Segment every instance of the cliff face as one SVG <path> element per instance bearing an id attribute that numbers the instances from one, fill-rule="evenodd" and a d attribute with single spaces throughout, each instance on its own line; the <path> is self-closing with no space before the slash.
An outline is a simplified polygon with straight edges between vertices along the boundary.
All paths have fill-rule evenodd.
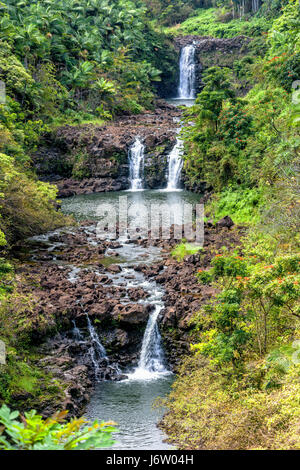
<path id="1" fill-rule="evenodd" d="M 56 183 L 59 189 L 59 197 L 65 197 L 77 194 L 86 194 L 95 192 L 114 191 L 128 189 L 129 185 L 128 177 L 129 173 L 128 152 L 136 137 L 141 137 L 145 146 L 145 187 L 153 189 L 165 186 L 165 175 L 168 163 L 168 155 L 176 141 L 176 125 L 173 118 L 181 114 L 176 108 L 160 101 L 155 111 L 136 116 L 124 117 L 102 126 L 89 125 L 83 126 L 66 126 L 58 128 L 50 135 L 46 137 L 45 145 L 33 157 L 34 165 L 40 177 Z"/>
<path id="2" fill-rule="evenodd" d="M 196 70 L 197 92 L 200 92 L 202 88 L 202 81 L 201 77 L 204 70 L 212 66 L 227 67 L 232 69 L 235 61 L 240 59 L 248 53 L 248 46 L 251 40 L 252 39 L 245 36 L 237 36 L 233 38 L 227 38 L 223 39 L 219 38 L 214 38 L 207 36 L 200 36 L 189 35 L 185 36 L 179 36 L 175 38 L 175 46 L 178 51 L 182 48 L 190 44 L 194 45 L 196 49 Z"/>

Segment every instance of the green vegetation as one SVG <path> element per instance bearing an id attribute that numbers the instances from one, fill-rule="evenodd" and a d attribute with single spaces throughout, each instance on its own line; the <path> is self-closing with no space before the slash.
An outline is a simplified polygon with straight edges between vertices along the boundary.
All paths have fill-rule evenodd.
<path id="1" fill-rule="evenodd" d="M 31 170 L 30 154 L 38 148 L 42 135 L 52 127 L 67 122 L 73 124 L 93 122 L 98 125 L 118 114 L 137 113 L 153 107 L 155 85 L 162 79 L 166 88 L 172 83 L 176 69 L 175 53 L 166 36 L 154 28 L 149 21 L 145 5 L 139 1 L 118 1 L 113 4 L 106 0 L 79 2 L 75 0 L 59 1 L 25 1 L 21 4 L 15 0 L 8 0 L 0 4 L 0 80 L 5 86 L 5 95 L 0 101 L 0 170 L 4 177 L 0 188 L 1 200 L 1 229 L 9 243 L 28 235 L 66 223 L 52 206 L 57 194 L 54 187 L 37 181 Z M 88 176 L 79 161 L 74 176 L 82 177 Z"/>
<path id="2" fill-rule="evenodd" d="M 215 256 L 209 269 L 197 272 L 198 281 L 218 293 L 191 319 L 192 354 L 184 362 L 167 404 L 170 411 L 164 419 L 164 425 L 173 441 L 182 449 L 298 449 L 300 444 L 299 435 L 300 400 L 299 387 L 299 196 L 300 98 L 299 93 L 300 65 L 300 16 L 298 0 L 266 0 L 257 12 L 252 12 L 252 1 L 169 0 L 32 0 L 6 0 L 0 4 L 0 336 L 7 346 L 7 363 L 0 365 L 0 402 L 5 403 L 0 410 L 0 449 L 86 449 L 111 445 L 112 423 L 87 425 L 82 419 L 64 422 L 65 412 L 45 420 L 28 408 L 40 409 L 47 400 L 59 409 L 64 386 L 40 365 L 40 357 L 34 347 L 34 333 L 40 338 L 57 332 L 58 327 L 51 313 L 35 313 L 35 296 L 22 291 L 22 274 L 15 275 L 15 266 L 12 260 L 14 244 L 29 236 L 71 223 L 57 208 L 55 186 L 37 180 L 30 157 L 42 146 L 44 136 L 59 125 L 104 124 L 119 116 L 137 114 L 154 108 L 157 90 L 163 95 L 175 87 L 178 55 L 171 40 L 172 36 L 188 34 L 226 38 L 244 35 L 252 39 L 243 54 L 233 53 L 218 66 L 208 68 L 209 54 L 203 56 L 203 89 L 193 106 L 184 112 L 185 171 L 191 185 L 204 182 L 213 194 L 206 208 L 206 216 L 215 221 L 227 215 L 248 229 L 240 245 Z M 86 166 L 87 153 L 83 147 L 74 156 L 73 176 L 80 179 L 91 176 Z M 184 241 L 173 250 L 172 255 L 178 262 L 200 250 Z M 21 417 L 6 405 L 25 413 Z M 113 156 L 121 162 L 122 154 Z M 218 52 L 214 64 L 220 63 Z"/>
<path id="3" fill-rule="evenodd" d="M 158 22 L 159 25 L 171 25 L 182 22 L 192 14 L 195 12 L 195 8 L 211 4 L 210 0 L 173 0 L 171 3 L 170 0 L 145 0 L 144 4 L 148 5 L 150 17 Z"/>
<path id="4" fill-rule="evenodd" d="M 233 367 L 239 369 L 245 353 L 249 354 L 252 352 L 261 356 L 265 355 L 274 344 L 281 345 L 288 343 L 295 333 L 295 321 L 300 318 L 300 313 L 298 301 L 300 296 L 300 255 L 277 256 L 271 265 L 266 265 L 265 259 L 261 260 L 256 257 L 262 257 L 258 250 L 252 252 L 258 255 L 238 256 L 231 256 L 217 255 L 213 261 L 213 267 L 210 271 L 198 272 L 200 282 L 208 283 L 215 282 L 222 287 L 221 293 L 216 296 L 211 304 L 207 304 L 194 320 L 201 331 L 202 321 L 207 325 L 207 318 L 210 318 L 209 328 L 200 334 L 201 342 L 192 348 L 199 351 L 205 356 L 211 357 L 216 365 L 231 362 Z"/>
<path id="5" fill-rule="evenodd" d="M 265 17 L 249 17 L 233 19 L 230 14 L 226 16 L 226 13 L 221 10 L 213 8 L 202 10 L 198 10 L 197 15 L 188 19 L 179 25 L 169 28 L 168 32 L 174 35 L 190 35 L 209 36 L 221 38 L 231 38 L 239 35 L 243 35 L 253 37 L 259 36 L 263 33 L 268 31 L 272 23 Z M 219 21 L 223 19 L 224 22 Z"/>
<path id="6" fill-rule="evenodd" d="M 276 243 L 269 241 L 269 247 L 265 236 L 260 242 L 253 233 L 251 242 L 249 237 L 243 244 L 244 255 L 222 253 L 214 258 L 212 270 L 198 272 L 199 283 L 215 285 L 220 292 L 193 319 L 195 342 L 192 346 L 193 356 L 185 360 L 167 404 L 170 411 L 163 421 L 170 437 L 182 448 L 209 449 L 298 449 L 300 442 L 297 428 L 300 415 L 299 398 L 299 337 L 300 255 L 292 253 L 274 256 Z"/>
<path id="7" fill-rule="evenodd" d="M 265 372 L 265 365 L 259 362 L 255 363 L 252 368 L 247 369 L 238 377 L 233 377 L 228 370 L 218 370 L 201 357 L 193 357 L 188 359 L 183 363 L 177 380 L 171 393 L 168 404 L 170 411 L 164 421 L 164 428 L 170 437 L 182 449 L 238 450 L 242 449 L 255 450 L 271 449 L 276 450 L 299 449 L 299 433 L 298 429 L 299 415 L 299 366 L 294 365 L 285 374 L 280 387 L 266 392 L 257 386 Z M 235 386 L 238 381 L 239 389 Z"/>
<path id="8" fill-rule="evenodd" d="M 215 191 L 206 209 L 208 215 L 216 221 L 229 214 L 236 223 L 248 225 L 248 231 L 238 247 L 222 251 L 212 259 L 212 268 L 198 271 L 199 283 L 213 286 L 218 293 L 191 320 L 193 338 L 192 355 L 184 362 L 167 404 L 169 412 L 162 423 L 171 438 L 180 448 L 193 449 L 298 449 L 300 444 L 298 428 L 300 414 L 299 397 L 300 280 L 299 231 L 299 101 L 295 80 L 299 78 L 300 26 L 299 3 L 293 0 L 283 6 L 280 16 L 273 21 L 265 42 L 265 54 L 235 64 L 234 70 L 249 76 L 254 86 L 244 97 L 237 96 L 230 69 L 214 67 L 204 71 L 204 90 L 199 94 L 194 107 L 185 112 L 188 124 L 183 131 L 185 142 L 185 165 L 192 182 L 205 181 Z M 228 28 L 238 23 L 232 21 L 224 25 L 215 20 L 209 20 L 211 9 L 185 22 L 177 31 L 204 33 L 201 18 L 206 18 L 205 33 L 220 36 L 232 36 Z M 252 25 L 264 22 L 265 16 L 258 16 L 249 21 L 248 35 Z M 240 34 L 246 21 L 240 21 Z"/>
<path id="9" fill-rule="evenodd" d="M 260 217 L 260 210 L 262 203 L 262 198 L 261 193 L 263 192 L 262 188 L 232 188 L 230 185 L 220 193 L 215 195 L 213 200 L 210 204 L 210 209 L 214 217 L 213 218 L 215 222 L 229 214 L 231 214 L 232 220 L 237 224 L 243 224 L 248 225 L 259 221 Z"/>
<path id="10" fill-rule="evenodd" d="M 202 248 L 199 246 L 193 244 L 185 243 L 187 242 L 182 242 L 182 243 L 176 246 L 171 253 L 171 254 L 177 261 L 181 261 L 183 260 L 185 256 L 191 255 L 199 252 Z"/>
<path id="11" fill-rule="evenodd" d="M 59 413 L 45 420 L 34 411 L 28 412 L 18 419 L 19 412 L 10 410 L 5 404 L 0 409 L 0 422 L 1 426 L 0 437 L 0 449 L 5 450 L 88 450 L 98 448 L 110 447 L 114 442 L 110 436 L 115 430 L 114 423 L 104 422 L 100 423 L 96 421 L 90 424 L 83 418 L 78 419 L 74 419 L 67 423 L 65 422 L 66 412 Z"/>

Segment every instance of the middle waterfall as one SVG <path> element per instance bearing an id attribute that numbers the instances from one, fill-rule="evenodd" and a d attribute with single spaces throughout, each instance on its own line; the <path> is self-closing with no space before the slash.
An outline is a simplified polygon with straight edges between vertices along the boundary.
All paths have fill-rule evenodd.
<path id="1" fill-rule="evenodd" d="M 195 66 L 195 48 L 193 45 L 189 45 L 182 48 L 180 58 L 180 79 L 178 91 L 178 98 L 183 99 L 194 99 L 196 95 L 195 85 L 196 81 Z"/>
<path id="2" fill-rule="evenodd" d="M 183 141 L 179 138 L 177 138 L 176 144 L 173 148 L 169 156 L 168 175 L 168 181 L 166 190 L 171 191 L 178 190 L 179 188 L 181 173 L 183 166 L 182 151 L 183 153 Z"/>
<path id="3" fill-rule="evenodd" d="M 144 159 L 144 155 L 145 147 L 141 141 L 139 137 L 137 137 L 133 145 L 130 147 L 129 152 L 130 179 L 131 186 L 129 190 L 134 191 L 143 190 L 143 181 Z"/>

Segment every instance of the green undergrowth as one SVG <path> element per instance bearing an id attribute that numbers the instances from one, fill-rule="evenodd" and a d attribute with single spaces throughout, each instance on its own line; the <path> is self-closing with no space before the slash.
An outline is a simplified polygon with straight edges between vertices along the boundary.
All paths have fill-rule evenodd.
<path id="1" fill-rule="evenodd" d="M 224 369 L 218 370 L 214 368 L 204 360 L 196 356 L 188 359 L 183 363 L 167 404 L 169 411 L 163 421 L 163 427 L 172 442 L 181 449 L 216 450 L 261 450 L 265 449 L 276 450 L 298 449 L 300 444 L 298 428 L 300 413 L 299 365 L 291 367 L 289 371 L 285 374 L 280 387 L 267 392 L 259 389 L 256 384 L 264 380 L 266 373 L 266 363 L 259 361 L 253 361 L 236 377 L 232 376 L 232 371 Z"/>
<path id="2" fill-rule="evenodd" d="M 197 274 L 200 285 L 212 285 L 219 293 L 211 298 L 191 320 L 193 336 L 192 353 L 183 363 L 170 395 L 165 404 L 169 410 L 162 423 L 172 441 L 181 449 L 231 450 L 276 449 L 298 449 L 300 444 L 298 429 L 300 413 L 300 360 L 300 313 L 299 309 L 300 263 L 297 240 L 276 239 L 253 228 L 243 240 L 241 246 L 228 250 L 222 250 L 212 259 L 212 268 L 199 270 Z"/>
<path id="3" fill-rule="evenodd" d="M 213 8 L 198 10 L 196 15 L 173 27 L 168 28 L 167 31 L 171 34 L 176 35 L 191 35 L 210 36 L 220 38 L 232 38 L 239 35 L 243 35 L 251 37 L 255 37 L 259 36 L 263 33 L 268 31 L 272 23 L 264 17 L 247 17 L 244 19 L 235 19 L 225 22 L 220 21 L 218 15 L 220 10 Z"/>
<path id="4" fill-rule="evenodd" d="M 104 448 L 112 446 L 114 442 L 112 438 L 112 433 L 117 431 L 113 422 L 101 422 L 95 421 L 90 423 L 83 418 L 73 419 L 69 422 L 66 421 L 67 411 L 60 412 L 47 419 L 37 414 L 35 410 L 20 415 L 19 412 L 10 410 L 5 404 L 0 409 L 0 422 L 1 426 L 0 445 L 1 450 L 69 450 L 86 450 Z"/>
<path id="5" fill-rule="evenodd" d="M 183 241 L 183 242 L 179 244 L 172 250 L 171 255 L 174 258 L 179 262 L 183 260 L 186 256 L 195 254 L 202 250 L 202 247 L 195 244 L 188 243 Z"/>
<path id="6" fill-rule="evenodd" d="M 260 219 L 260 209 L 264 202 L 262 189 L 252 188 L 254 189 L 247 188 L 243 189 L 227 188 L 227 189 L 216 195 L 206 207 L 207 212 L 213 214 L 213 221 L 216 222 L 229 214 L 235 224 L 246 225 L 251 225 L 258 222 Z"/>
<path id="7" fill-rule="evenodd" d="M 0 311 L 0 340 L 5 344 L 5 363 L 0 365 L 0 403 L 5 403 L 20 410 L 27 410 L 34 406 L 38 409 L 50 405 L 59 408 L 64 392 L 63 386 L 58 380 L 54 380 L 51 374 L 45 371 L 43 366 L 39 362 L 42 357 L 35 349 L 36 335 L 49 333 L 53 319 L 48 318 L 44 315 L 34 314 L 34 299 L 21 293 L 16 290 L 16 281 L 11 264 L 10 271 L 5 274 L 2 272 L 1 277 L 2 285 Z"/>

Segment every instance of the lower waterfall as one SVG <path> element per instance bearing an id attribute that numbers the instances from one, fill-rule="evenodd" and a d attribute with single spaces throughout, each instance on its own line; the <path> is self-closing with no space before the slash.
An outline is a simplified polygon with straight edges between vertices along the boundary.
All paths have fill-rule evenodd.
<path id="1" fill-rule="evenodd" d="M 162 309 L 157 307 L 155 312 L 150 316 L 145 333 L 143 342 L 139 364 L 139 368 L 151 372 L 165 372 L 164 355 L 161 343 L 161 338 L 158 327 L 157 320 L 159 314 Z"/>
<path id="2" fill-rule="evenodd" d="M 164 375 L 169 375 L 170 371 L 166 367 L 165 357 L 162 345 L 162 341 L 158 325 L 158 318 L 160 313 L 164 307 L 161 297 L 163 296 L 163 292 L 159 289 L 155 289 L 154 293 L 152 297 L 156 297 L 156 300 L 152 300 L 153 304 L 155 301 L 155 310 L 150 314 L 143 338 L 138 366 L 128 377 L 131 380 L 149 380 L 158 378 Z"/>

